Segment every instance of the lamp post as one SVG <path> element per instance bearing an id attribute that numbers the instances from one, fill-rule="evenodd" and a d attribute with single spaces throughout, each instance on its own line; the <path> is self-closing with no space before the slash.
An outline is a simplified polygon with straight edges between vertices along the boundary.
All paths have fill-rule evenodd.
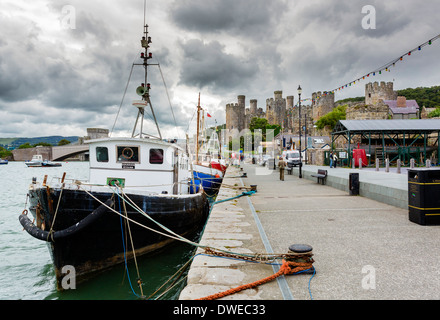
<path id="1" fill-rule="evenodd" d="M 299 97 L 299 148 L 300 156 L 299 173 L 299 177 L 301 180 L 302 176 L 302 154 L 301 133 L 301 99 L 302 89 L 299 84 L 299 86 L 298 89 L 297 89 Z"/>

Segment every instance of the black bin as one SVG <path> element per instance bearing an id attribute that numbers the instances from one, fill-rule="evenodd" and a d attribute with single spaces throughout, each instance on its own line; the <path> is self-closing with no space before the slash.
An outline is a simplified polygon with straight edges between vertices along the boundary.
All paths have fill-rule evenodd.
<path id="1" fill-rule="evenodd" d="M 440 225 L 440 169 L 408 169 L 408 196 L 409 218 L 410 221 L 421 225 Z"/>
<path id="2" fill-rule="evenodd" d="M 359 180 L 359 173 L 349 173 L 349 194 L 353 196 L 355 196 L 359 195 L 359 187 L 360 189 Z"/>

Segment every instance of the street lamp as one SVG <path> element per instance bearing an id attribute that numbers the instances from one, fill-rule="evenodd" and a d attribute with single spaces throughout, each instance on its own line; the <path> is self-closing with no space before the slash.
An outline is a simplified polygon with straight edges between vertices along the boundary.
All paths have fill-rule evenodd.
<path id="1" fill-rule="evenodd" d="M 299 175 L 300 180 L 302 177 L 302 154 L 301 135 L 301 99 L 302 89 L 300 85 L 299 85 L 298 89 L 297 89 L 299 97 L 299 148 L 300 156 Z"/>

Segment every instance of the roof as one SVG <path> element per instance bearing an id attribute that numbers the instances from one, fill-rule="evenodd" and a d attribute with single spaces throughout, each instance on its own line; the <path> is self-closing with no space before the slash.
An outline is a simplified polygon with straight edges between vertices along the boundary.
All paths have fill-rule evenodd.
<path id="1" fill-rule="evenodd" d="M 394 114 L 415 114 L 418 112 L 419 108 L 418 104 L 417 104 L 416 100 L 406 100 L 406 107 L 397 107 L 397 100 L 384 100 L 383 102 L 387 105 L 388 105 L 391 110 Z"/>
<path id="2" fill-rule="evenodd" d="M 410 120 L 340 120 L 333 131 L 333 133 L 340 133 L 348 131 L 353 132 L 412 132 L 427 132 L 440 131 L 440 119 L 412 119 Z"/>

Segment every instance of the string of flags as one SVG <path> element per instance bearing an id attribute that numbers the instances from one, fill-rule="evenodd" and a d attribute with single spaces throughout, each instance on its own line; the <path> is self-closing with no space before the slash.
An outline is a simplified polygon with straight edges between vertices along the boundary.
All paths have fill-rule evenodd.
<path id="1" fill-rule="evenodd" d="M 390 72 L 392 67 L 396 67 L 396 63 L 403 61 L 405 57 L 409 57 L 414 53 L 420 51 L 423 47 L 432 45 L 432 43 L 440 38 L 440 34 L 429 40 L 400 56 L 396 58 L 382 66 L 354 80 L 336 88 L 330 91 L 325 91 L 320 95 L 315 98 L 319 100 L 323 96 L 330 94 L 334 94 L 335 92 L 343 90 L 344 88 L 348 88 L 368 78 L 371 76 L 382 75 L 383 72 Z M 308 100 L 312 100 L 314 103 L 314 99 L 305 99 Z"/>

